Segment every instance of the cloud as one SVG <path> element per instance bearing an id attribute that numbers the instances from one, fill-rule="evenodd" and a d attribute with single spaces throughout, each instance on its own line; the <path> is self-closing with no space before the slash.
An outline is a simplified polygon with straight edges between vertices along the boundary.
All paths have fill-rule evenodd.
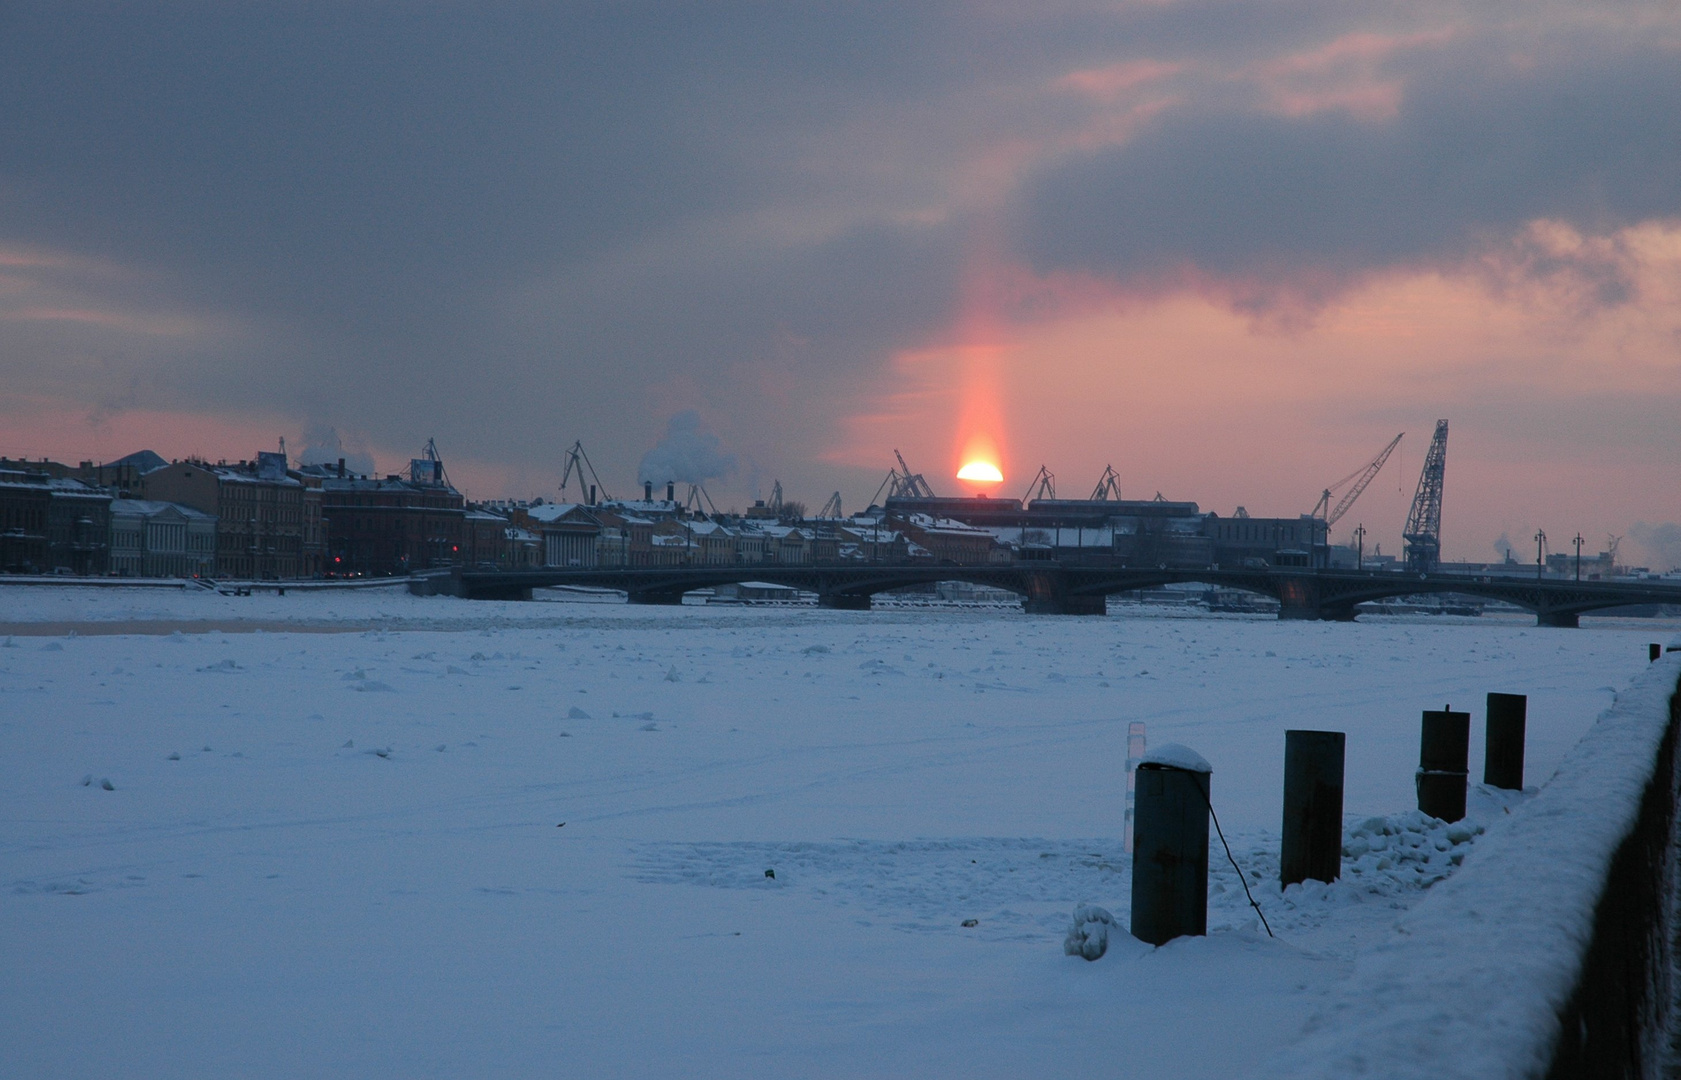
<path id="1" fill-rule="evenodd" d="M 1628 535 L 1643 550 L 1652 570 L 1662 572 L 1681 569 L 1681 525 L 1674 522 L 1650 523 L 1640 521 L 1630 526 Z"/>
<path id="2" fill-rule="evenodd" d="M 1265 104 L 1195 99 L 1160 115 L 1148 131 L 1123 144 L 1070 156 L 1044 168 L 1025 185 L 1020 197 L 1019 246 L 1038 269 L 1085 268 L 1154 291 L 1210 279 L 1258 304 L 1288 288 L 1309 298 L 1338 291 L 1375 269 L 1454 265 L 1545 217 L 1593 234 L 1681 211 L 1681 88 L 1673 46 L 1661 40 L 1647 46 L 1586 36 L 1514 57 L 1509 42 L 1486 36 L 1406 53 L 1387 72 L 1404 85 L 1390 118 L 1376 120 L 1341 108 L 1281 112 Z M 1627 295 L 1612 283 L 1602 299 L 1614 303 Z"/>
<path id="3" fill-rule="evenodd" d="M 335 427 L 317 421 L 306 425 L 303 436 L 306 447 L 298 454 L 297 460 L 300 465 L 321 464 L 335 464 L 343 459 L 349 472 L 365 475 L 375 475 L 377 471 L 373 457 L 362 440 L 353 440 L 349 448 Z"/>
<path id="4" fill-rule="evenodd" d="M 720 439 L 704 427 L 698 413 L 691 409 L 671 416 L 666 434 L 662 441 L 643 456 L 638 471 L 638 482 L 660 484 L 673 481 L 686 484 L 703 484 L 707 481 L 731 476 L 737 469 L 736 457 L 723 451 Z"/>

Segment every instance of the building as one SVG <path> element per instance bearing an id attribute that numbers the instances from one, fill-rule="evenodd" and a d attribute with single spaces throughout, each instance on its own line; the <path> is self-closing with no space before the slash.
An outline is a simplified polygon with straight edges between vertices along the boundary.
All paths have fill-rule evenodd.
<path id="1" fill-rule="evenodd" d="M 47 524 L 52 495 L 44 474 L 26 472 L 15 468 L 2 468 L 0 472 L 0 573 L 40 573 L 49 570 Z"/>
<path id="2" fill-rule="evenodd" d="M 110 528 L 109 571 L 113 575 L 143 577 L 209 577 L 214 575 L 218 529 L 215 517 L 190 507 L 152 500 L 117 498 L 110 505 Z"/>
<path id="3" fill-rule="evenodd" d="M 104 575 L 108 568 L 111 495 L 74 479 L 42 477 L 49 494 L 46 525 L 47 567 L 54 572 L 67 572 L 79 575 Z"/>
<path id="4" fill-rule="evenodd" d="M 326 540 L 328 573 L 343 576 L 385 576 L 458 565 L 466 561 L 467 530 L 465 500 L 443 477 L 437 462 L 419 459 L 412 463 L 409 479 L 390 473 L 382 479 L 345 473 L 342 461 L 338 466 L 311 466 L 306 468 L 321 474 L 321 512 Z"/>
<path id="5" fill-rule="evenodd" d="M 601 565 L 600 541 L 603 529 L 602 522 L 586 506 L 570 503 L 552 503 L 532 507 L 525 513 L 531 525 L 525 526 L 542 538 L 543 562 L 544 566 L 587 569 Z"/>
<path id="6" fill-rule="evenodd" d="M 263 451 L 252 461 L 210 463 L 193 460 L 174 462 L 141 475 L 142 494 L 147 500 L 177 503 L 213 516 L 217 519 L 216 576 L 246 580 L 294 579 L 310 573 L 311 563 L 306 541 L 320 526 L 314 498 L 306 499 L 304 481 L 288 471 L 286 455 Z"/>
<path id="7" fill-rule="evenodd" d="M 1251 517 L 1244 512 L 1225 519 L 1212 513 L 1207 516 L 1203 532 L 1212 542 L 1211 562 L 1227 569 L 1266 566 L 1327 566 L 1332 563 L 1325 519 L 1310 515 L 1274 518 Z"/>

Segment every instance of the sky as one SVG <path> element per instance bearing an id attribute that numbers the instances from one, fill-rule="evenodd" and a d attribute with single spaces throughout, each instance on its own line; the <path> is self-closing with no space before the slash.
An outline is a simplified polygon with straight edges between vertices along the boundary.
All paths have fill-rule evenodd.
<path id="1" fill-rule="evenodd" d="M 1367 547 L 1395 551 L 1434 421 L 1451 420 L 1442 539 L 1447 558 L 1492 559 L 1500 537 L 1533 560 L 1537 529 L 1560 551 L 1574 535 L 1665 569 L 1681 560 L 1681 7 L 1643 3 L 1080 2 L 916 4 L 88 4 L 0 4 L 0 455 L 107 460 L 137 449 L 237 460 L 274 447 L 395 472 L 432 437 L 469 497 L 557 497 L 566 448 L 581 440 L 611 494 L 628 494 L 656 471 L 700 478 L 719 507 L 744 506 L 779 480 L 790 498 L 863 507 L 900 450 L 942 495 L 970 490 L 953 475 L 969 455 L 994 457 L 1013 496 L 1046 464 L 1064 496 L 1084 496 L 1112 464 L 1126 496 L 1193 500 L 1216 513 L 1297 514 L 1404 430 L 1402 446 L 1336 532 L 1364 523 Z"/>

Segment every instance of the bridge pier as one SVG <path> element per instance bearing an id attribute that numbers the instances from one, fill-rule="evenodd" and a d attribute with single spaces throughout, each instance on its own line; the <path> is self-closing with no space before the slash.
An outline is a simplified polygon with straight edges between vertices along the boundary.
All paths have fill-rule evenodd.
<path id="1" fill-rule="evenodd" d="M 819 593 L 818 602 L 819 607 L 840 610 L 871 610 L 873 601 L 871 594 L 842 593 Z"/>
<path id="2" fill-rule="evenodd" d="M 1579 628 L 1579 612 L 1550 612 L 1542 610 L 1537 612 L 1537 626 L 1565 628 Z"/>
<path id="3" fill-rule="evenodd" d="M 1070 593 L 1066 575 L 1052 570 L 1030 572 L 1025 577 L 1027 592 L 1023 599 L 1023 611 L 1028 614 L 1079 615 L 1106 615 L 1106 596 L 1102 594 Z"/>

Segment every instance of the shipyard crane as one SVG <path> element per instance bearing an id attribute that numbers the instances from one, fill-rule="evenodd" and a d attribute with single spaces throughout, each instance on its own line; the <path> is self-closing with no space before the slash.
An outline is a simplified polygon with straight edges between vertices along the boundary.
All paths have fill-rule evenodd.
<path id="1" fill-rule="evenodd" d="M 1056 500 L 1055 478 L 1046 465 L 1041 464 L 1021 502 L 1025 504 L 1037 499 Z"/>
<path id="2" fill-rule="evenodd" d="M 711 517 L 716 517 L 718 512 L 709 495 L 701 484 L 690 484 L 684 504 L 685 510 L 703 517 L 707 516 L 706 512 L 709 507 Z"/>
<path id="3" fill-rule="evenodd" d="M 1106 465 L 1105 470 L 1091 496 L 1089 501 L 1122 501 L 1122 496 L 1119 487 L 1118 475 L 1111 465 Z"/>
<path id="4" fill-rule="evenodd" d="M 839 519 L 843 517 L 840 492 L 836 490 L 823 505 L 816 516 L 820 519 Z"/>
<path id="5" fill-rule="evenodd" d="M 899 451 L 895 449 L 894 454 L 898 464 L 898 469 L 891 469 L 871 500 L 871 505 L 877 505 L 884 491 L 888 498 L 935 498 L 933 491 L 921 474 L 912 472 Z"/>
<path id="6" fill-rule="evenodd" d="M 564 501 L 567 486 L 571 478 L 576 474 L 581 490 L 581 499 L 591 505 L 595 505 L 597 492 L 602 499 L 611 499 L 583 448 L 581 440 L 577 440 L 566 453 L 563 474 L 559 489 Z M 591 482 L 587 485 L 583 482 L 586 470 Z"/>
<path id="7" fill-rule="evenodd" d="M 1403 437 L 1403 433 L 1398 435 L 1377 454 L 1370 462 L 1324 489 L 1321 497 L 1312 514 L 1325 520 L 1327 532 L 1347 512 L 1379 472 Z M 1331 497 L 1346 486 L 1347 490 L 1332 507 Z"/>
<path id="8" fill-rule="evenodd" d="M 1441 515 L 1444 483 L 1446 446 L 1448 434 L 1448 419 L 1437 420 L 1435 432 L 1422 469 L 1419 482 L 1403 533 L 1406 544 L 1405 560 L 1408 570 L 1423 573 L 1433 571 L 1439 563 L 1441 543 Z"/>
<path id="9" fill-rule="evenodd" d="M 448 485 L 447 475 L 444 469 L 442 459 L 436 446 L 435 438 L 429 438 L 421 457 L 410 460 L 410 474 L 411 482 L 418 483 Z"/>

